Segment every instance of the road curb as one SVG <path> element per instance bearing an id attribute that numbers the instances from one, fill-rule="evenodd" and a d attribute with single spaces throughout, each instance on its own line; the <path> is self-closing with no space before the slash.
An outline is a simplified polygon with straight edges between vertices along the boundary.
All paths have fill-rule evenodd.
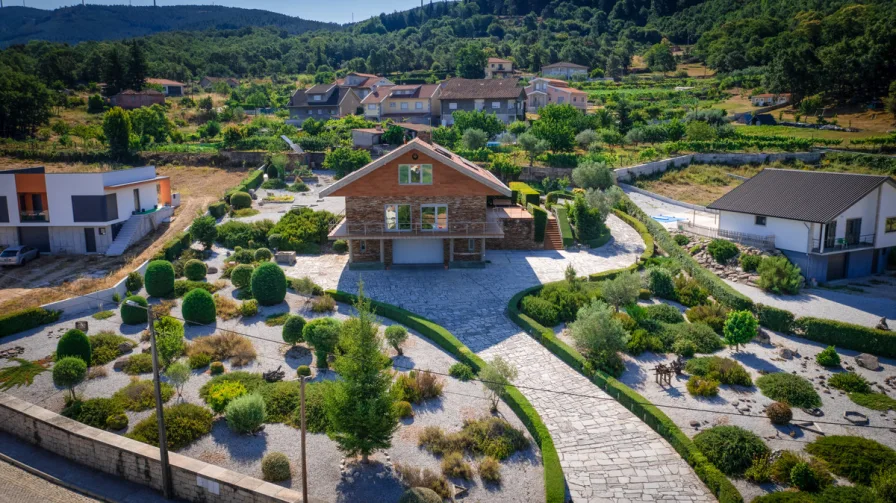
<path id="1" fill-rule="evenodd" d="M 96 493 L 60 479 L 34 468 L 4 454 L 0 452 L 0 460 L 8 463 L 33 475 L 43 479 L 51 483 L 65 488 L 86 496 L 108 503 L 119 503 L 118 501 Z"/>

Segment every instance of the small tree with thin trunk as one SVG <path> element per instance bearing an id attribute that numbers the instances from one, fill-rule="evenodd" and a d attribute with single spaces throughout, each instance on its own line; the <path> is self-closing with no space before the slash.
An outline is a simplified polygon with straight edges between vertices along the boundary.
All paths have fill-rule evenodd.
<path id="1" fill-rule="evenodd" d="M 208 215 L 195 219 L 191 225 L 190 230 L 191 237 L 202 244 L 205 249 L 210 249 L 218 235 L 215 217 Z"/>
<path id="2" fill-rule="evenodd" d="M 511 384 L 511 381 L 517 378 L 518 374 L 517 368 L 512 364 L 503 359 L 501 356 L 496 356 L 489 364 L 480 371 L 479 376 L 482 381 L 491 401 L 491 412 L 497 412 L 498 402 L 506 396 L 506 386 Z"/>
<path id="3" fill-rule="evenodd" d="M 68 388 L 70 392 L 72 401 L 76 399 L 74 388 L 79 384 L 84 381 L 87 371 L 87 364 L 80 358 L 73 356 L 61 358 L 54 366 L 52 372 L 52 377 L 54 385 L 61 387 Z"/>
<path id="4" fill-rule="evenodd" d="M 601 288 L 602 297 L 618 311 L 620 307 L 635 302 L 639 295 L 641 283 L 640 276 L 635 272 L 619 273 L 615 278 L 604 282 Z"/>
<path id="5" fill-rule="evenodd" d="M 400 355 L 404 355 L 401 346 L 408 338 L 408 333 L 405 327 L 398 325 L 391 325 L 385 331 L 385 336 L 386 340 L 396 351 Z"/>
<path id="6" fill-rule="evenodd" d="M 726 344 L 735 346 L 735 351 L 739 351 L 739 346 L 748 342 L 756 336 L 758 331 L 758 323 L 753 314 L 748 311 L 733 311 L 728 314 L 723 330 L 724 340 Z"/>
<path id="7" fill-rule="evenodd" d="M 533 133 L 526 132 L 519 135 L 517 139 L 518 145 L 527 153 L 529 160 L 529 165 L 532 166 L 536 157 L 537 157 L 550 148 L 548 144 L 545 140 L 537 138 Z"/>
<path id="8" fill-rule="evenodd" d="M 164 374 L 170 384 L 174 386 L 177 392 L 179 398 L 182 396 L 182 391 L 185 384 L 190 380 L 191 374 L 191 370 L 186 364 L 179 362 L 175 362 L 168 366 Z"/>

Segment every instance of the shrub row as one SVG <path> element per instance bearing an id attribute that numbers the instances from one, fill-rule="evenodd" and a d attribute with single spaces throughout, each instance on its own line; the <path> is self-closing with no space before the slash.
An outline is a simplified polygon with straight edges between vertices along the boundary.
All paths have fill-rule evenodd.
<path id="1" fill-rule="evenodd" d="M 557 219 L 560 232 L 563 242 L 564 247 L 568 247 L 574 245 L 574 239 L 569 221 L 567 209 L 564 207 L 557 207 L 555 210 L 555 215 Z"/>
<path id="2" fill-rule="evenodd" d="M 535 204 L 530 204 L 526 207 L 530 214 L 532 214 L 534 218 L 534 238 L 536 242 L 543 242 L 545 237 L 545 233 L 547 222 L 547 214 L 546 210 Z"/>
<path id="3" fill-rule="evenodd" d="M 511 182 L 510 186 L 516 198 L 514 201 L 521 206 L 526 207 L 530 204 L 537 206 L 540 204 L 540 194 L 534 189 L 524 182 Z"/>
<path id="4" fill-rule="evenodd" d="M 264 171 L 262 170 L 253 170 L 246 178 L 242 180 L 240 184 L 228 190 L 225 195 L 225 201 L 229 201 L 230 195 L 237 192 L 247 192 L 251 189 L 254 189 L 259 187 L 263 181 Z"/>
<path id="5" fill-rule="evenodd" d="M 546 503 L 561 503 L 565 501 L 565 481 L 557 452 L 549 432 L 531 403 L 514 386 L 507 386 L 507 404 L 518 416 L 540 447 L 544 468 Z M 453 355 L 461 362 L 467 365 L 477 372 L 487 365 L 485 361 L 471 351 L 443 327 L 421 316 L 389 304 L 371 300 L 371 305 L 377 314 L 402 324 L 426 337 Z M 327 293 L 340 302 L 352 303 L 357 299 L 353 294 L 328 289 Z"/>
<path id="6" fill-rule="evenodd" d="M 57 311 L 49 310 L 39 307 L 33 307 L 0 315 L 0 338 L 1 338 L 50 323 L 57 321 L 62 313 L 62 311 Z"/>
<path id="7" fill-rule="evenodd" d="M 189 232 L 180 232 L 164 244 L 161 250 L 155 255 L 154 260 L 166 260 L 171 262 L 177 259 L 185 250 L 189 248 L 192 242 L 191 236 Z"/>
<path id="8" fill-rule="evenodd" d="M 859 325 L 832 320 L 812 317 L 801 317 L 792 324 L 799 335 L 807 339 L 825 344 L 886 357 L 896 357 L 896 332 L 875 329 Z"/>
<path id="9" fill-rule="evenodd" d="M 550 207 L 552 205 L 556 203 L 561 199 L 574 200 L 574 195 L 572 192 L 564 190 L 559 190 L 557 191 L 553 191 L 546 194 L 546 206 Z"/>

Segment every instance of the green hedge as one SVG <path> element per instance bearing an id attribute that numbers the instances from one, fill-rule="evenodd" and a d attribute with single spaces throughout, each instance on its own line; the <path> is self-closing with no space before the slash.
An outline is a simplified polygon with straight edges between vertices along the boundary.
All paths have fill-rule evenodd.
<path id="1" fill-rule="evenodd" d="M 527 209 L 534 218 L 534 238 L 536 242 L 543 242 L 545 238 L 545 233 L 547 222 L 547 211 L 535 204 L 528 204 Z"/>
<path id="2" fill-rule="evenodd" d="M 540 193 L 525 183 L 516 181 L 518 182 L 510 182 L 510 188 L 518 194 L 518 200 L 513 201 L 521 206 L 526 207 L 530 204 L 537 206 L 540 206 Z"/>
<path id="3" fill-rule="evenodd" d="M 33 307 L 0 315 L 0 338 L 4 337 L 34 328 L 57 321 L 62 313 L 62 311 L 57 311 L 49 310 L 39 307 Z"/>
<path id="4" fill-rule="evenodd" d="M 568 213 L 565 207 L 556 207 L 555 213 L 563 242 L 564 247 L 568 247 L 574 245 L 574 240 L 570 224 L 569 225 Z"/>
<path id="5" fill-rule="evenodd" d="M 771 330 L 784 333 L 791 333 L 793 329 L 794 319 L 794 314 L 786 310 L 773 307 L 762 304 L 755 304 L 755 311 L 760 325 Z"/>
<path id="6" fill-rule="evenodd" d="M 620 273 L 638 270 L 641 266 L 640 264 L 653 257 L 655 249 L 653 237 L 650 234 L 646 226 L 637 220 L 626 214 L 618 210 L 614 210 L 614 213 L 625 222 L 634 228 L 640 235 L 645 244 L 645 249 L 639 259 L 639 262 L 626 268 L 601 272 L 589 275 L 589 281 L 600 281 L 612 279 Z"/>
<path id="7" fill-rule="evenodd" d="M 564 190 L 559 190 L 557 191 L 553 191 L 546 194 L 546 206 L 550 206 L 556 203 L 561 199 L 574 200 L 574 195 L 572 192 Z"/>
<path id="8" fill-rule="evenodd" d="M 508 386 L 506 403 L 518 416 L 540 447 L 544 469 L 546 503 L 563 503 L 565 499 L 565 481 L 557 452 L 549 432 L 531 403 L 514 386 Z M 473 368 L 477 373 L 487 364 L 443 327 L 423 317 L 393 305 L 371 300 L 371 304 L 377 314 L 402 324 L 426 337 L 453 355 L 461 362 Z M 326 291 L 337 301 L 350 304 L 355 302 L 357 296 L 341 291 L 330 290 Z"/>
<path id="9" fill-rule="evenodd" d="M 217 219 L 223 218 L 227 213 L 227 205 L 222 201 L 210 204 L 208 208 L 210 215 Z"/>
<path id="10" fill-rule="evenodd" d="M 884 357 L 896 357 L 896 332 L 875 329 L 859 325 L 832 320 L 810 317 L 801 317 L 794 322 L 794 326 L 799 335 L 810 340 L 847 349 L 869 353 Z"/>
<path id="11" fill-rule="evenodd" d="M 161 250 L 154 256 L 154 260 L 165 260 L 172 262 L 178 258 L 185 250 L 189 248 L 192 242 L 191 235 L 187 232 L 181 232 L 164 244 Z"/>
<path id="12" fill-rule="evenodd" d="M 251 189 L 257 189 L 263 182 L 264 170 L 253 170 L 247 177 L 242 180 L 240 184 L 226 191 L 225 196 L 225 201 L 229 202 L 229 196 L 236 192 L 247 192 Z"/>

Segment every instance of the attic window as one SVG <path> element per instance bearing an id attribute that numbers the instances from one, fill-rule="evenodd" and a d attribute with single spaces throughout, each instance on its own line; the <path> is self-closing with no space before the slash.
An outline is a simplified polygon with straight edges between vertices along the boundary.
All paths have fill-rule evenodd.
<path id="1" fill-rule="evenodd" d="M 319 101 L 321 100 L 321 96 L 319 95 L 314 95 L 313 98 L 314 101 Z"/>
<path id="2" fill-rule="evenodd" d="M 432 164 L 413 164 L 411 165 L 403 164 L 399 166 L 399 183 L 402 185 L 411 185 L 415 184 L 424 185 L 428 185 L 432 184 Z"/>

